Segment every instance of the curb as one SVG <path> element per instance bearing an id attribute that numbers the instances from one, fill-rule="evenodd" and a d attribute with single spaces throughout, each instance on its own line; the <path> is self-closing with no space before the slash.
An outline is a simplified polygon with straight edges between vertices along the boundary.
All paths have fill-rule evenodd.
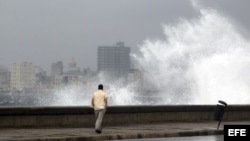
<path id="1" fill-rule="evenodd" d="M 14 141 L 102 141 L 115 140 L 130 139 L 134 139 L 153 138 L 158 138 L 177 137 L 198 136 L 215 135 L 223 135 L 223 130 L 200 130 L 196 131 L 195 130 L 191 131 L 187 131 L 171 132 L 145 132 L 121 134 L 101 134 L 86 136 L 81 136 L 63 137 L 50 137 L 42 138 L 24 139 L 18 139 Z"/>

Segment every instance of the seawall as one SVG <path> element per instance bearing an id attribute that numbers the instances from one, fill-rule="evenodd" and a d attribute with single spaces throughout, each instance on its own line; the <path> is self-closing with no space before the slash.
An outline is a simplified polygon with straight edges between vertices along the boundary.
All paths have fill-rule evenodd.
<path id="1" fill-rule="evenodd" d="M 108 126 L 120 125 L 139 124 L 152 123 L 175 122 L 195 122 L 210 121 L 214 121 L 214 114 L 216 109 L 216 105 L 162 105 L 150 106 L 146 105 L 144 106 L 110 106 L 104 118 L 103 125 Z M 88 107 L 79 106 L 75 107 L 70 106 L 68 107 L 0 107 L 0 128 L 31 128 L 54 127 L 93 127 L 94 123 L 94 113 L 92 108 Z M 250 105 L 230 105 L 225 108 L 225 110 L 222 121 L 250 121 Z"/>

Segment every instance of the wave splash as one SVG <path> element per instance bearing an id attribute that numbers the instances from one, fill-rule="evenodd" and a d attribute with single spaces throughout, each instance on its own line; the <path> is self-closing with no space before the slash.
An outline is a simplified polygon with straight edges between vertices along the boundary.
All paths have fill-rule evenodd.
<path id="1" fill-rule="evenodd" d="M 199 18 L 188 20 L 182 19 L 175 25 L 164 25 L 163 29 L 166 39 L 164 40 L 145 40 L 140 47 L 141 56 L 133 55 L 133 56 L 141 70 L 143 70 L 147 88 L 152 89 L 156 89 L 160 94 L 166 98 L 166 104 L 214 104 L 219 100 L 223 100 L 231 104 L 249 104 L 250 100 L 250 76 L 248 72 L 250 72 L 250 54 L 249 50 L 250 46 L 249 42 L 241 35 L 231 23 L 230 20 L 221 15 L 216 11 L 212 9 L 201 9 Z"/>

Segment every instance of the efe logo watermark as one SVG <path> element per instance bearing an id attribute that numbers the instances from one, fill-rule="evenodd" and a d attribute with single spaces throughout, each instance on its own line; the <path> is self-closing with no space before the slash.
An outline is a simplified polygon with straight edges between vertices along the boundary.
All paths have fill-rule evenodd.
<path id="1" fill-rule="evenodd" d="M 224 141 L 228 141 L 234 139 L 232 140 L 246 141 L 250 141 L 250 125 L 224 125 Z"/>

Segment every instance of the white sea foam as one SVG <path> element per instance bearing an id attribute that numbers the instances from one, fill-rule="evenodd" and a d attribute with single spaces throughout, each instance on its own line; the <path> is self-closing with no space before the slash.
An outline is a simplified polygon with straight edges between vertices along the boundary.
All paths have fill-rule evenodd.
<path id="1" fill-rule="evenodd" d="M 250 76 L 248 72 L 250 72 L 250 54 L 249 50 L 250 44 L 236 29 L 227 18 L 221 15 L 216 11 L 211 9 L 202 9 L 198 18 L 189 20 L 183 19 L 174 25 L 164 25 L 163 29 L 166 37 L 166 40 L 145 40 L 140 47 L 141 56 L 134 55 L 134 57 L 144 74 L 147 87 L 153 89 L 157 89 L 161 95 L 165 97 L 166 104 L 211 104 L 215 103 L 219 100 L 223 100 L 231 104 L 250 104 Z"/>

